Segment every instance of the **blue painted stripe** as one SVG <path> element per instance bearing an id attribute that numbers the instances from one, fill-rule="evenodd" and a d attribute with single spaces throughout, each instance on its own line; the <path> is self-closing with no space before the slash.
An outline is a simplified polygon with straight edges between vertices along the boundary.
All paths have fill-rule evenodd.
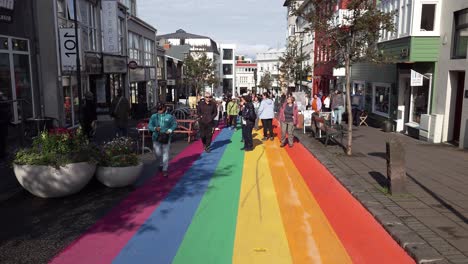
<path id="1" fill-rule="evenodd" d="M 203 153 L 200 158 L 193 165 L 184 175 L 168 196 L 153 213 L 121 251 L 118 256 L 114 259 L 113 263 L 119 264 L 136 263 L 142 264 L 147 263 L 156 263 L 160 264 L 171 263 L 175 256 L 203 196 L 223 154 L 234 132 L 224 128 L 213 143 L 211 154 Z"/>

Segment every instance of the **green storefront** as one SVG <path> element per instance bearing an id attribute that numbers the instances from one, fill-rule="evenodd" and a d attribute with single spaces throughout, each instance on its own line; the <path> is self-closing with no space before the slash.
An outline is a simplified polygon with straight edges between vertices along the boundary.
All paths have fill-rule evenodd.
<path id="1" fill-rule="evenodd" d="M 353 65 L 351 78 L 353 91 L 359 90 L 363 91 L 366 99 L 366 108 L 369 113 L 370 123 L 374 126 L 382 126 L 384 122 L 390 121 L 394 131 L 405 132 L 412 136 L 419 137 L 420 131 L 426 129 L 427 114 L 431 113 L 433 98 L 436 87 L 434 87 L 439 51 L 439 37 L 405 37 L 389 41 L 382 42 L 380 46 L 384 54 L 390 58 L 392 63 L 386 64 L 368 64 L 362 63 Z M 411 86 L 411 70 L 424 75 L 422 86 Z"/>

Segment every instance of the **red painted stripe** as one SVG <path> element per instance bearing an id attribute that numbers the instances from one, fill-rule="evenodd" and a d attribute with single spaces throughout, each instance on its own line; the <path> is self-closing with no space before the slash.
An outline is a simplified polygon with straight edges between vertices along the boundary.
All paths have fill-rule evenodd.
<path id="1" fill-rule="evenodd" d="M 83 235 L 75 241 L 53 259 L 49 262 L 55 264 L 61 263 L 74 264 L 96 264 L 111 263 L 127 243 L 145 222 L 152 213 L 166 197 L 172 189 L 185 173 L 200 156 L 203 148 L 201 141 L 196 141 L 188 147 L 170 162 L 169 169 L 170 178 L 166 179 L 159 177 L 154 177 L 142 186 L 134 191 L 108 214 L 94 225 Z M 215 132 L 216 137 L 220 132 Z"/>
<path id="2" fill-rule="evenodd" d="M 310 190 L 316 199 L 336 233 L 342 242 L 354 263 L 378 263 L 382 264 L 389 263 L 414 263 L 414 260 L 403 250 L 374 218 L 337 180 L 302 144 L 296 144 L 292 149 L 287 148 L 288 153 L 303 177 Z"/>

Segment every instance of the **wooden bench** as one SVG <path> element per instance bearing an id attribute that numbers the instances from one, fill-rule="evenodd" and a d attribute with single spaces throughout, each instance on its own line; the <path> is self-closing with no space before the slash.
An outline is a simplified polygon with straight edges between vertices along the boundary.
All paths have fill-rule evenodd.
<path id="1" fill-rule="evenodd" d="M 316 116 L 318 115 L 313 115 L 313 120 L 315 127 L 315 138 L 320 139 L 326 138 L 325 139 L 325 146 L 327 146 L 330 139 L 334 140 L 335 142 L 340 144 L 343 145 L 343 135 L 344 137 L 343 129 L 340 127 L 333 127 L 331 124 L 330 120 L 326 120 L 324 117 Z M 340 141 L 338 142 L 336 137 L 340 137 Z M 323 131 L 324 135 L 321 135 Z"/>
<path id="2" fill-rule="evenodd" d="M 197 132 L 194 126 L 196 121 L 197 120 L 182 119 L 181 120 L 177 120 L 177 129 L 173 132 L 176 134 L 183 134 L 187 135 L 188 139 L 188 143 L 190 143 L 193 136 L 194 141 L 197 134 Z"/>

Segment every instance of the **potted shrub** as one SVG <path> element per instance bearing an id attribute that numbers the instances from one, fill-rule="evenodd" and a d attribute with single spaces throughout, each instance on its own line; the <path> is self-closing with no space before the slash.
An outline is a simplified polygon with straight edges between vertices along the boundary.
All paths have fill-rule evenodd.
<path id="1" fill-rule="evenodd" d="M 14 172 L 19 183 L 28 191 L 36 196 L 44 198 L 61 197 L 73 194 L 79 192 L 92 178 L 96 170 L 95 155 L 92 155 L 94 149 L 84 135 L 80 132 L 76 133 L 71 132 L 66 129 L 61 129 L 50 132 L 43 132 L 33 140 L 33 144 L 30 148 L 22 149 L 17 152 L 13 164 Z"/>
<path id="2" fill-rule="evenodd" d="M 113 141 L 106 143 L 101 147 L 99 162 L 96 176 L 99 181 L 108 187 L 122 187 L 127 186 L 135 182 L 138 178 L 143 168 L 143 164 L 139 162 L 138 157 L 133 150 L 133 141 L 129 138 L 122 137 L 113 140 Z"/>

